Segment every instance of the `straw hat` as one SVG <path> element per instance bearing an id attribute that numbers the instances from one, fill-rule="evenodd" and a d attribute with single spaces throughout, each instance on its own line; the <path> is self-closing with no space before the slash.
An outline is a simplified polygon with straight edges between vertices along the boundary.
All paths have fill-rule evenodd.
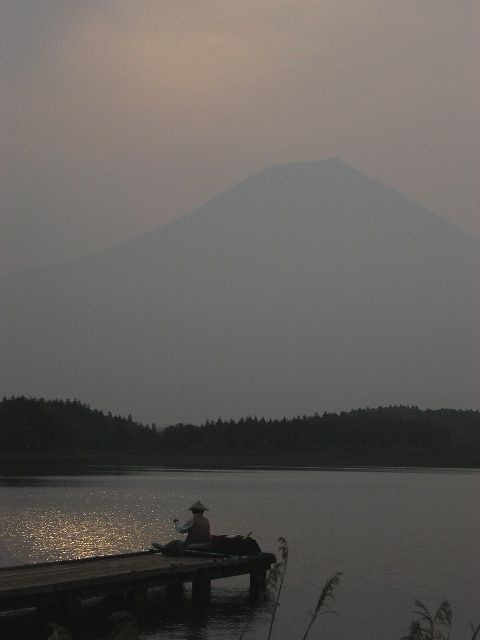
<path id="1" fill-rule="evenodd" d="M 200 501 L 197 501 L 190 507 L 189 508 L 190 511 L 208 511 L 209 509 L 203 505 Z"/>

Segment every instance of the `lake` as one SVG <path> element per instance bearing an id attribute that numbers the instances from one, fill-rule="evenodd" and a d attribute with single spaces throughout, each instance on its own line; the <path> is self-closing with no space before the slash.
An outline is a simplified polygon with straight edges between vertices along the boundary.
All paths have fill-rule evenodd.
<path id="1" fill-rule="evenodd" d="M 452 639 L 470 638 L 468 622 L 480 623 L 480 473 L 475 471 L 326 471 L 316 470 L 200 471 L 130 470 L 130 474 L 0 478 L 1 503 L 0 510 L 0 565 L 8 565 L 145 549 L 149 548 L 152 540 L 166 541 L 176 537 L 172 523 L 173 517 L 188 518 L 187 507 L 199 498 L 211 508 L 208 514 L 214 533 L 246 533 L 251 531 L 264 551 L 276 551 L 278 536 L 288 539 L 290 554 L 285 583 L 272 638 L 279 640 L 300 640 L 323 583 L 336 572 L 343 572 L 332 607 L 337 614 L 319 617 L 310 638 L 371 640 L 376 638 L 400 640 L 411 622 L 414 598 L 421 600 L 432 609 L 448 598 L 454 613 Z M 184 639 L 195 640 L 223 640 L 239 637 L 251 610 L 247 602 L 248 580 L 246 576 L 213 583 L 211 612 L 200 619 L 187 616 L 169 616 L 164 623 L 144 627 L 142 640 Z M 264 640 L 269 620 L 268 602 L 256 607 L 245 640 Z"/>

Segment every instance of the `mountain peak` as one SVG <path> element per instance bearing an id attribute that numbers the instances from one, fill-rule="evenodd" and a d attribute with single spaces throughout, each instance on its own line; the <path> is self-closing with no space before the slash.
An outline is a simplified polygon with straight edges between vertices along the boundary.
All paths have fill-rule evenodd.
<path id="1" fill-rule="evenodd" d="M 334 167 L 352 168 L 350 166 L 338 158 L 332 157 L 318 160 L 301 160 L 275 164 L 271 165 L 264 170 L 272 170 L 294 168 L 304 169 L 311 167 L 321 168 Z"/>
<path id="2" fill-rule="evenodd" d="M 296 177 L 311 177 L 315 175 L 326 174 L 330 174 L 333 172 L 354 172 L 360 174 L 358 171 L 338 158 L 333 157 L 320 160 L 296 161 L 271 165 L 258 172 L 247 179 L 258 177 L 263 178 L 267 175 L 277 175 L 281 177 L 287 176 Z"/>
<path id="3" fill-rule="evenodd" d="M 88 402 L 162 424 L 184 421 L 201 422 L 214 416 L 262 415 L 276 417 L 358 406 L 399 405 L 478 407 L 479 354 L 475 352 L 478 320 L 478 244 L 444 220 L 337 159 L 274 165 L 239 183 L 186 216 L 98 257 L 15 278 L 0 293 L 1 299 L 9 301 L 5 335 L 9 338 L 1 353 L 4 395 L 84 397 Z"/>

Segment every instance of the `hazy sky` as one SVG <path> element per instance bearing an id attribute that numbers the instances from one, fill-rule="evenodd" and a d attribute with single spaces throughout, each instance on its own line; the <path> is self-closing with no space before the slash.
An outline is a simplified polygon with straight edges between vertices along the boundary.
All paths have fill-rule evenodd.
<path id="1" fill-rule="evenodd" d="M 184 213 L 248 175 L 274 163 L 339 157 L 480 236 L 479 202 L 480 6 L 477 0 L 225 0 L 0 0 L 1 269 L 40 265 L 84 255 L 124 240 Z"/>

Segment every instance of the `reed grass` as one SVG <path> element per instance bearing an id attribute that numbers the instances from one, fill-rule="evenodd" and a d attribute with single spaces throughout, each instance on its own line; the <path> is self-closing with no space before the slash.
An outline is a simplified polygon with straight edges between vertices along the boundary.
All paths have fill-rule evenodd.
<path id="1" fill-rule="evenodd" d="M 337 613 L 329 608 L 328 600 L 334 600 L 334 591 L 340 581 L 341 571 L 326 581 L 326 582 L 321 591 L 314 610 L 310 612 L 311 618 L 309 623 L 301 640 L 306 640 L 314 623 L 318 616 L 328 613 Z"/>
<path id="2" fill-rule="evenodd" d="M 452 621 L 452 613 L 450 605 L 446 600 L 442 602 L 435 613 L 431 614 L 428 608 L 420 600 L 415 600 L 414 603 L 417 608 L 414 613 L 419 617 L 412 621 L 407 635 L 402 638 L 402 640 L 449 640 Z"/>
<path id="3" fill-rule="evenodd" d="M 475 640 L 478 638 L 480 638 L 480 625 L 479 623 L 475 628 L 471 622 L 469 623 L 473 634 L 470 640 Z"/>
<path id="4" fill-rule="evenodd" d="M 281 558 L 280 562 L 276 563 L 270 572 L 267 582 L 267 586 L 276 588 L 278 583 L 275 601 L 272 611 L 267 639 L 270 640 L 276 615 L 277 610 L 280 603 L 280 597 L 283 586 L 288 564 L 289 549 L 287 540 L 283 537 L 279 537 L 278 540 L 279 545 L 278 550 Z"/>
<path id="5" fill-rule="evenodd" d="M 420 600 L 415 600 L 414 603 L 417 608 L 414 613 L 418 616 L 417 619 L 412 621 L 407 635 L 400 640 L 449 640 L 453 617 L 449 602 L 444 600 L 433 615 L 426 606 Z M 470 640 L 480 640 L 480 623 L 475 628 L 471 622 L 469 622 L 472 633 Z"/>
<path id="6" fill-rule="evenodd" d="M 273 630 L 277 611 L 280 604 L 280 599 L 287 569 L 289 553 L 288 543 L 285 538 L 279 536 L 278 541 L 279 544 L 278 549 L 280 560 L 274 565 L 270 571 L 267 579 L 266 586 L 276 590 L 275 600 L 272 608 L 268 632 L 266 640 L 271 640 Z M 310 620 L 304 633 L 302 640 L 307 640 L 309 634 L 317 617 L 326 613 L 336 613 L 329 606 L 329 600 L 334 600 L 334 591 L 340 581 L 340 572 L 327 580 L 320 593 L 315 608 L 310 614 Z M 250 623 L 250 616 L 243 629 L 239 640 L 243 640 Z"/>

